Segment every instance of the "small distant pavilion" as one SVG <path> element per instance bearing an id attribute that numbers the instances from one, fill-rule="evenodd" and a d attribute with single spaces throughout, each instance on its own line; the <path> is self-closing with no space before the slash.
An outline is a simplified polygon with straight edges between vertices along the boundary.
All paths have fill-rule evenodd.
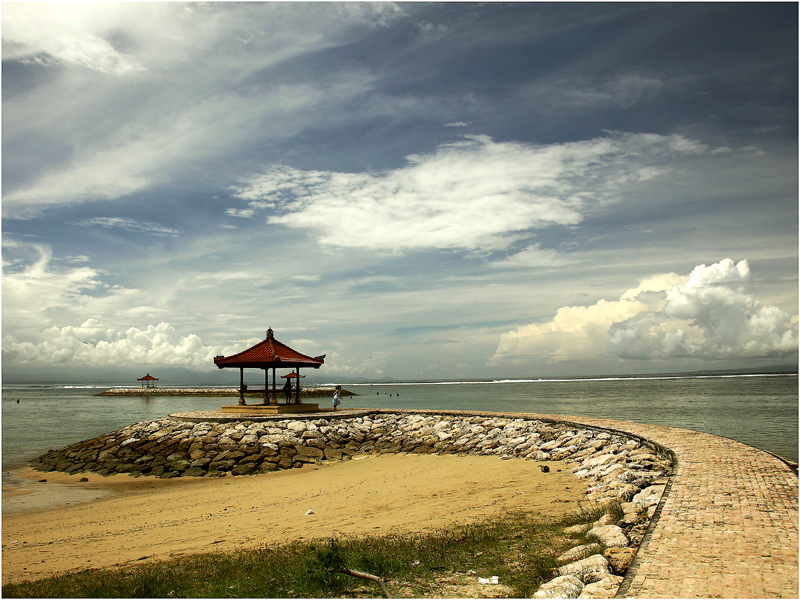
<path id="1" fill-rule="evenodd" d="M 155 382 L 158 381 L 158 378 L 152 377 L 148 371 L 147 375 L 141 378 L 136 379 L 141 382 L 141 387 L 149 387 L 147 388 L 155 387 Z"/>
<path id="2" fill-rule="evenodd" d="M 312 357 L 300 353 L 275 339 L 273 331 L 271 327 L 266 334 L 266 339 L 243 351 L 230 356 L 216 356 L 213 361 L 218 368 L 240 368 L 240 393 L 239 406 L 246 405 L 244 394 L 247 388 L 244 382 L 244 369 L 261 369 L 265 370 L 264 398 L 263 405 L 270 405 L 270 394 L 272 394 L 272 405 L 277 407 L 279 389 L 276 385 L 276 369 L 295 369 L 291 374 L 282 376 L 296 379 L 297 383 L 294 390 L 295 394 L 295 405 L 301 405 L 299 379 L 304 376 L 300 376 L 300 368 L 312 368 L 317 369 L 324 364 L 325 355 Z M 270 368 L 272 372 L 272 384 L 270 387 L 269 376 Z"/>

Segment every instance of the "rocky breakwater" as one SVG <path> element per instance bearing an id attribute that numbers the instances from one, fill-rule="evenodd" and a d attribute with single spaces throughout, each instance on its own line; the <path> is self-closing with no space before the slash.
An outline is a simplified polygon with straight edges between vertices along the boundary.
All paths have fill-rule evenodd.
<path id="1" fill-rule="evenodd" d="M 222 388 L 201 387 L 197 388 L 185 387 L 135 387 L 131 388 L 114 388 L 99 392 L 94 396 L 113 397 L 169 396 L 231 397 L 240 395 L 239 388 L 230 387 Z M 335 391 L 333 387 L 319 387 L 315 388 L 302 388 L 300 398 L 310 398 L 331 397 Z M 263 398 L 264 390 L 253 389 L 244 392 L 247 398 L 256 397 Z M 353 392 L 342 390 L 342 396 L 354 396 Z M 284 392 L 280 391 L 279 396 L 282 401 Z"/>
<path id="2" fill-rule="evenodd" d="M 567 536 L 579 536 L 574 549 L 558 558 L 562 565 L 557 578 L 543 586 L 536 597 L 614 597 L 593 595 L 606 593 L 620 582 L 660 498 L 673 464 L 667 455 L 647 442 L 607 431 L 529 418 L 469 415 L 376 412 L 369 415 L 339 419 L 244 421 L 231 423 L 189 422 L 165 418 L 140 423 L 47 453 L 31 462 L 32 467 L 41 471 L 94 472 L 105 475 L 125 472 L 134 476 L 179 477 L 215 477 L 251 475 L 328 461 L 346 460 L 360 454 L 402 453 L 489 455 L 538 461 L 546 473 L 549 461 L 564 461 L 578 478 L 586 481 L 588 504 L 610 507 L 607 513 L 589 529 L 566 531 Z"/>

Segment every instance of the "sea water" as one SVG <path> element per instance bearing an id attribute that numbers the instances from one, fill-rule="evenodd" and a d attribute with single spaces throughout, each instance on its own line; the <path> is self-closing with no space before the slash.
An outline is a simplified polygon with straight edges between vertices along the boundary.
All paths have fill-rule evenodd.
<path id="1" fill-rule="evenodd" d="M 739 375 L 735 376 L 689 376 L 483 381 L 468 382 L 348 383 L 342 386 L 356 395 L 342 397 L 343 408 L 434 409 L 572 415 L 630 421 L 690 429 L 731 438 L 793 460 L 798 458 L 798 380 L 796 375 Z M 231 403 L 231 398 L 179 396 L 95 396 L 109 386 L 4 385 L 2 397 L 2 464 L 4 472 L 20 467 L 44 452 L 112 431 L 133 423 L 163 417 L 171 413 L 201 410 L 217 410 L 222 404 Z M 327 406 L 326 399 L 319 399 L 321 408 Z"/>

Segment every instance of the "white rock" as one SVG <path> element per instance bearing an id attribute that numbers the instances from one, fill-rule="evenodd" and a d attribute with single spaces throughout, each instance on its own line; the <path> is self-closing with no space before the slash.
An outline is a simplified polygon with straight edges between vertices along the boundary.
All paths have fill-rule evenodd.
<path id="1" fill-rule="evenodd" d="M 666 486 L 664 485 L 653 485 L 643 490 L 634 496 L 632 502 L 640 504 L 646 507 L 650 506 L 657 505 L 660 500 Z"/>
<path id="2" fill-rule="evenodd" d="M 545 583 L 531 596 L 536 599 L 541 598 L 545 599 L 552 598 L 577 598 L 585 587 L 581 580 L 573 575 L 558 576 L 554 579 Z"/>
<path id="3" fill-rule="evenodd" d="M 579 598 L 606 599 L 614 598 L 619 589 L 623 578 L 615 575 L 611 575 L 596 582 L 585 585 L 584 589 L 579 596 Z"/>
<path id="4" fill-rule="evenodd" d="M 606 558 L 600 554 L 596 554 L 586 558 L 561 566 L 558 570 L 558 576 L 570 575 L 574 575 L 583 581 L 583 577 L 588 573 L 611 573 L 611 568 Z"/>
<path id="5" fill-rule="evenodd" d="M 583 461 L 583 467 L 589 469 L 608 463 L 618 461 L 621 457 L 614 454 L 608 453 L 596 456 L 592 456 Z"/>
<path id="6" fill-rule="evenodd" d="M 596 539 L 607 547 L 627 547 L 629 542 L 622 529 L 615 525 L 604 525 L 606 526 L 596 527 L 588 531 L 586 535 L 590 539 Z"/>
<path id="7" fill-rule="evenodd" d="M 592 524 L 592 528 L 597 528 L 602 527 L 607 525 L 611 525 L 616 523 L 614 518 L 608 512 L 602 516 L 596 521 Z"/>
<path id="8" fill-rule="evenodd" d="M 593 543 L 591 544 L 581 545 L 572 548 L 563 553 L 556 558 L 556 562 L 560 565 L 567 564 L 594 554 L 600 553 L 601 545 L 597 543 Z"/>

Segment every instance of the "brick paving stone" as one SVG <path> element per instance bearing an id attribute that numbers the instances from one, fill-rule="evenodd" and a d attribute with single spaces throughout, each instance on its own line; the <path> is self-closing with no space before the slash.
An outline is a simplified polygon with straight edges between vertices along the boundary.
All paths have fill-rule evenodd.
<path id="1" fill-rule="evenodd" d="M 784 462 L 768 453 L 729 439 L 690 430 L 602 419 L 553 415 L 534 416 L 615 430 L 636 435 L 668 448 L 675 454 L 676 466 L 662 500 L 660 513 L 654 517 L 649 536 L 645 537 L 617 597 L 636 598 L 798 598 L 798 476 Z"/>

